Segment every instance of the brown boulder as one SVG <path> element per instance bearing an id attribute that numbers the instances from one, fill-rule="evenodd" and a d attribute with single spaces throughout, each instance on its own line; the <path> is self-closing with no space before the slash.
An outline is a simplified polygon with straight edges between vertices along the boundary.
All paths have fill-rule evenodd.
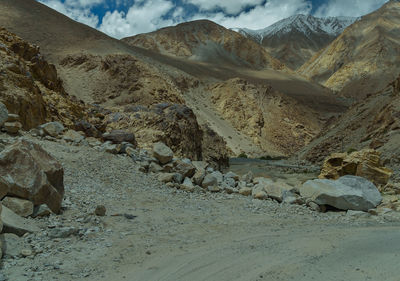
<path id="1" fill-rule="evenodd" d="M 29 141 L 22 139 L 3 150 L 0 154 L 0 195 L 4 197 L 4 192 L 8 195 L 30 200 L 36 205 L 45 204 L 55 213 L 59 213 L 64 192 L 64 185 L 63 180 L 64 170 L 60 163 L 38 145 Z"/>
<path id="2" fill-rule="evenodd" d="M 380 152 L 372 149 L 365 149 L 363 150 L 354 152 L 349 154 L 347 153 L 334 153 L 325 159 L 319 178 L 322 179 L 333 179 L 335 180 L 345 175 L 353 175 L 365 178 L 373 182 L 377 186 L 383 186 L 387 184 L 393 172 L 393 171 L 383 166 L 380 156 Z"/>
<path id="3" fill-rule="evenodd" d="M 102 137 L 105 141 L 111 141 L 118 144 L 125 142 L 133 144 L 135 147 L 137 144 L 134 134 L 132 133 L 127 132 L 123 130 L 113 130 L 109 133 L 104 133 Z"/>

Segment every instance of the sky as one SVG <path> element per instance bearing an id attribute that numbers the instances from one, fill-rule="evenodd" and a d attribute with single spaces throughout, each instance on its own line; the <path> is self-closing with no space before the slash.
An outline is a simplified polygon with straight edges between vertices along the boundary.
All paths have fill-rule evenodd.
<path id="1" fill-rule="evenodd" d="M 142 33 L 150 32 L 163 27 L 174 25 L 183 22 L 200 19 L 209 19 L 228 28 L 239 28 L 262 29 L 280 20 L 296 14 L 309 14 L 320 17 L 335 16 L 361 16 L 380 8 L 387 0 L 36 0 L 75 20 L 90 26 L 118 39 Z"/>

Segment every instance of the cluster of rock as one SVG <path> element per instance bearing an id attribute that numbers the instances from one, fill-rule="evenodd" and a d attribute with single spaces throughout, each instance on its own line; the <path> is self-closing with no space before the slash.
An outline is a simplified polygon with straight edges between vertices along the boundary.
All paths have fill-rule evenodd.
<path id="1" fill-rule="evenodd" d="M 356 176 L 345 176 L 341 177 L 337 180 L 319 179 L 307 181 L 300 186 L 296 187 L 291 186 L 283 182 L 275 181 L 262 177 L 256 177 L 250 172 L 242 176 L 239 176 L 232 172 L 222 173 L 209 166 L 206 162 L 175 158 L 171 149 L 163 143 L 155 143 L 153 149 L 153 156 L 147 156 L 147 159 L 141 159 L 141 171 L 153 173 L 157 174 L 158 179 L 169 187 L 175 188 L 189 192 L 225 192 L 229 194 L 238 194 L 246 196 L 251 196 L 255 199 L 264 200 L 274 200 L 280 203 L 306 205 L 312 209 L 318 211 L 325 211 L 327 207 L 331 207 L 342 210 L 347 210 L 362 211 L 366 212 L 376 208 L 382 201 L 382 197 L 374 183 L 364 178 Z"/>
<path id="2" fill-rule="evenodd" d="M 334 153 L 325 159 L 319 178 L 322 179 L 337 179 L 346 175 L 353 175 L 365 178 L 369 180 L 379 187 L 384 187 L 388 182 L 393 173 L 391 169 L 384 167 L 380 156 L 380 152 L 372 149 L 364 149 L 359 151 L 355 151 L 351 153 Z"/>

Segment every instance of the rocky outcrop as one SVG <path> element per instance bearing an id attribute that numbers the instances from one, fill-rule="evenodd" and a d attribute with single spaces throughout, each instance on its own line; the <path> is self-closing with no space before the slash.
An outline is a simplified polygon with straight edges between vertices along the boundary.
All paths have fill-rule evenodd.
<path id="1" fill-rule="evenodd" d="M 322 179 L 337 179 L 346 175 L 352 175 L 365 178 L 373 182 L 376 186 L 381 187 L 385 186 L 388 182 L 393 172 L 391 169 L 384 167 L 380 158 L 381 154 L 377 151 L 372 149 L 364 149 L 364 150 L 353 152 L 349 154 L 347 153 L 335 153 L 328 157 L 324 162 L 319 178 Z"/>
<path id="2" fill-rule="evenodd" d="M 371 182 L 363 178 L 354 176 L 345 176 L 336 180 L 318 179 L 305 182 L 300 188 L 300 192 L 303 197 L 309 198 L 318 205 L 326 205 L 343 210 L 367 211 L 374 208 L 380 204 L 382 200 L 382 198 L 376 186 Z"/>
<path id="3" fill-rule="evenodd" d="M 5 194 L 33 201 L 34 205 L 46 204 L 55 213 L 59 213 L 61 209 L 61 205 L 64 193 L 64 188 L 63 177 L 64 173 L 63 168 L 60 163 L 38 145 L 26 140 L 20 140 L 14 144 L 7 147 L 0 154 L 0 195 Z"/>
<path id="4" fill-rule="evenodd" d="M 226 148 L 226 144 L 223 139 L 209 129 L 200 127 L 192 110 L 185 105 L 177 104 L 161 103 L 150 107 L 140 106 L 126 106 L 123 111 L 111 113 L 105 116 L 104 121 L 107 131 L 111 131 L 117 129 L 133 133 L 139 146 L 151 150 L 155 142 L 162 142 L 170 148 L 177 156 L 181 156 L 193 160 L 206 160 L 218 166 L 226 166 L 228 163 L 228 151 Z"/>
<path id="5" fill-rule="evenodd" d="M 67 95 L 62 86 L 61 80 L 58 77 L 55 67 L 47 62 L 41 54 L 38 47 L 28 43 L 15 35 L 0 27 L 0 69 L 3 74 L 0 77 L 0 101 L 4 103 L 8 109 L 9 113 L 18 114 L 20 118 L 19 122 L 25 130 L 33 128 L 48 121 L 57 120 L 67 125 L 72 125 L 75 119 L 79 119 L 86 114 L 85 107 L 72 98 Z"/>
<path id="6" fill-rule="evenodd" d="M 317 114 L 313 111 L 291 98 L 278 92 L 268 85 L 254 84 L 242 79 L 232 79 L 225 82 L 214 84 L 209 90 L 212 94 L 212 101 L 216 110 L 240 132 L 247 136 L 268 155 L 275 156 L 290 155 L 310 142 L 313 137 L 317 135 L 322 126 Z"/>

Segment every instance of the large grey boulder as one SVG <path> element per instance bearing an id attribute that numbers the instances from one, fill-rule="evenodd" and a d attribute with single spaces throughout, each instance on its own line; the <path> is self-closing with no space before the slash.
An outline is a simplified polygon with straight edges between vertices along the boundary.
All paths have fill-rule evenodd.
<path id="1" fill-rule="evenodd" d="M 10 196 L 17 197 L 31 201 L 35 205 L 45 204 L 55 213 L 59 213 L 64 193 L 64 187 L 63 178 L 64 172 L 63 168 L 59 162 L 37 144 L 26 140 L 22 139 L 17 142 L 9 146 L 0 153 L 0 199 L 6 194 Z"/>
<path id="2" fill-rule="evenodd" d="M 3 103 L 0 102 L 0 127 L 7 121 L 8 117 L 8 111 L 6 107 Z"/>
<path id="3" fill-rule="evenodd" d="M 160 142 L 153 144 L 153 154 L 156 159 L 162 164 L 166 164 L 172 161 L 173 157 L 173 152 L 168 146 L 161 142 Z"/>
<path id="4" fill-rule="evenodd" d="M 305 182 L 301 187 L 300 192 L 302 196 L 310 199 L 319 205 L 328 205 L 339 209 L 346 210 L 367 211 L 370 209 L 374 208 L 381 203 L 382 199 L 381 195 L 376 186 L 371 182 L 364 178 L 355 176 L 348 176 L 350 175 L 341 177 L 337 180 L 318 179 Z"/>

